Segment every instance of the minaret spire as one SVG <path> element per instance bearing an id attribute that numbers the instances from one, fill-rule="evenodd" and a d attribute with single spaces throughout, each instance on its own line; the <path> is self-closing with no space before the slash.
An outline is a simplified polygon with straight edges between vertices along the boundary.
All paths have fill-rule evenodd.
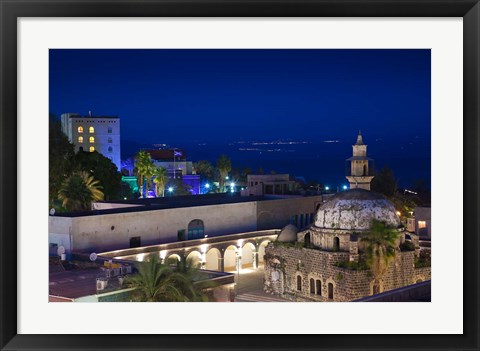
<path id="1" fill-rule="evenodd" d="M 353 156 L 347 160 L 347 173 L 346 177 L 350 184 L 350 189 L 361 188 L 361 189 L 370 190 L 370 183 L 374 177 L 372 171 L 373 167 L 369 164 L 373 162 L 373 160 L 367 157 L 367 146 L 363 142 L 361 131 L 359 131 L 357 138 L 356 144 L 353 145 Z"/>
<path id="2" fill-rule="evenodd" d="M 358 133 L 356 145 L 364 145 L 363 142 L 362 133 L 361 135 L 361 130 L 359 130 L 359 133 Z"/>

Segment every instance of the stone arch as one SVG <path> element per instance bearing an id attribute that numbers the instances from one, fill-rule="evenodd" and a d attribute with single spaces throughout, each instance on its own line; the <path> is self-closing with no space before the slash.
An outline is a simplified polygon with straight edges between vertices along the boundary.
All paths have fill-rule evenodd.
<path id="1" fill-rule="evenodd" d="M 198 268 L 200 268 L 202 264 L 202 254 L 198 251 L 195 250 L 190 252 L 189 253 L 186 257 L 186 261 L 188 262 L 190 261 L 192 266 Z"/>
<path id="2" fill-rule="evenodd" d="M 204 224 L 203 220 L 199 219 L 194 219 L 188 223 L 187 232 L 188 232 L 187 236 L 188 240 L 200 239 L 205 237 L 205 231 Z"/>
<path id="3" fill-rule="evenodd" d="M 331 278 L 328 278 L 326 282 L 326 298 L 329 300 L 335 300 L 336 294 L 336 285 L 335 281 Z"/>
<path id="4" fill-rule="evenodd" d="M 310 232 L 307 232 L 304 236 L 304 246 L 308 248 L 309 247 L 311 246 L 311 236 Z"/>
<path id="5" fill-rule="evenodd" d="M 333 251 L 339 251 L 340 249 L 340 238 L 337 236 L 336 235 L 333 239 Z"/>
<path id="6" fill-rule="evenodd" d="M 381 293 L 384 291 L 384 284 L 382 279 L 379 279 L 377 285 L 375 279 L 370 282 L 370 295 L 373 295 Z"/>
<path id="7" fill-rule="evenodd" d="M 312 278 L 314 281 L 314 290 L 313 292 L 314 293 L 310 292 L 310 295 L 323 296 L 322 289 L 324 285 L 322 276 L 316 273 L 312 273 L 308 275 L 309 282 L 310 282 Z M 309 285 L 310 290 L 311 292 L 311 287 Z"/>
<path id="8" fill-rule="evenodd" d="M 295 279 L 294 282 L 293 287 L 294 285 L 294 290 L 298 292 L 304 293 L 306 289 L 305 288 L 305 282 L 304 277 L 302 273 L 297 271 L 294 278 Z M 308 293 L 308 290 L 307 291 Z"/>
<path id="9" fill-rule="evenodd" d="M 218 271 L 222 269 L 219 265 L 219 260 L 221 257 L 221 253 L 219 249 L 215 248 L 210 248 L 206 253 L 205 257 L 206 257 L 205 269 L 212 270 L 216 270 Z"/>
<path id="10" fill-rule="evenodd" d="M 262 242 L 261 242 L 258 247 L 258 259 L 259 263 L 263 263 L 264 262 L 265 250 L 266 246 L 270 243 L 270 240 L 266 240 Z"/>
<path id="11" fill-rule="evenodd" d="M 242 264 L 242 268 L 250 268 L 254 266 L 254 254 L 256 251 L 255 246 L 253 243 L 249 242 L 245 242 L 243 246 L 242 247 L 242 253 L 241 258 Z"/>
<path id="12" fill-rule="evenodd" d="M 235 271 L 237 270 L 236 263 L 237 257 L 236 259 L 237 253 L 237 247 L 233 245 L 229 245 L 229 246 L 225 248 L 224 255 L 224 269 L 226 272 L 229 271 Z"/>
<path id="13" fill-rule="evenodd" d="M 176 264 L 176 263 L 181 261 L 181 259 L 180 255 L 179 255 L 175 253 L 168 255 L 165 259 L 165 263 L 170 264 Z"/>
<path id="14" fill-rule="evenodd" d="M 413 284 L 420 283 L 426 280 L 425 277 L 426 276 L 420 275 L 416 275 L 418 276 L 414 276 L 414 278 L 412 280 Z"/>

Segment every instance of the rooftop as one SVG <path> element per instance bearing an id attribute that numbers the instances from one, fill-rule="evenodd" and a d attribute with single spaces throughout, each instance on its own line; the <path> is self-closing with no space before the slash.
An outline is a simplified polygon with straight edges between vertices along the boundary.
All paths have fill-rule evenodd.
<path id="1" fill-rule="evenodd" d="M 250 196 L 243 197 L 236 193 L 220 193 L 216 194 L 195 195 L 153 198 L 146 198 L 131 200 L 105 201 L 104 203 L 120 204 L 125 205 L 131 204 L 133 207 L 126 207 L 110 209 L 57 213 L 53 216 L 60 217 L 77 217 L 98 215 L 122 213 L 136 212 L 156 210 L 201 206 L 218 205 L 274 200 L 283 198 L 282 196 L 276 195 Z M 290 198 L 293 196 L 287 196 Z"/>

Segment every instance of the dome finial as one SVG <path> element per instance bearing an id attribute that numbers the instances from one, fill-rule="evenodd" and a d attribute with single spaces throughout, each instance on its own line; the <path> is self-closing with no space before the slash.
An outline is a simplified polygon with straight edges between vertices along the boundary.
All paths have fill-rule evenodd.
<path id="1" fill-rule="evenodd" d="M 356 144 L 359 145 L 363 145 L 363 141 L 361 131 L 360 129 L 357 137 L 357 141 Z"/>

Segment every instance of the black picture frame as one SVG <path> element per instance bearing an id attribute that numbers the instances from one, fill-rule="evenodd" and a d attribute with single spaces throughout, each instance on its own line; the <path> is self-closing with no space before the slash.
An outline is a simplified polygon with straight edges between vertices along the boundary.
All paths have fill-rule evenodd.
<path id="1" fill-rule="evenodd" d="M 107 1 L 71 0 L 32 0 L 28 1 L 0 0 L 1 29 L 0 162 L 0 211 L 1 289 L 0 312 L 0 345 L 3 350 L 148 350 L 214 349 L 257 350 L 297 349 L 360 350 L 384 349 L 389 350 L 479 350 L 479 306 L 478 302 L 479 260 L 478 181 L 479 177 L 480 39 L 480 6 L 476 0 L 298 0 L 221 1 L 217 0 L 120 0 Z M 17 215 L 17 113 L 17 17 L 162 17 L 178 16 L 185 17 L 363 17 L 463 17 L 463 72 L 464 184 L 469 187 L 463 193 L 464 262 L 463 269 L 464 333 L 460 335 L 309 335 L 250 335 L 246 336 L 216 335 L 79 335 L 31 335 L 17 334 L 17 302 L 16 251 Z M 259 323 L 259 328 L 269 318 L 263 318 Z M 302 323 L 287 318 L 289 323 Z M 418 325 L 421 332 L 421 320 L 419 316 Z"/>

